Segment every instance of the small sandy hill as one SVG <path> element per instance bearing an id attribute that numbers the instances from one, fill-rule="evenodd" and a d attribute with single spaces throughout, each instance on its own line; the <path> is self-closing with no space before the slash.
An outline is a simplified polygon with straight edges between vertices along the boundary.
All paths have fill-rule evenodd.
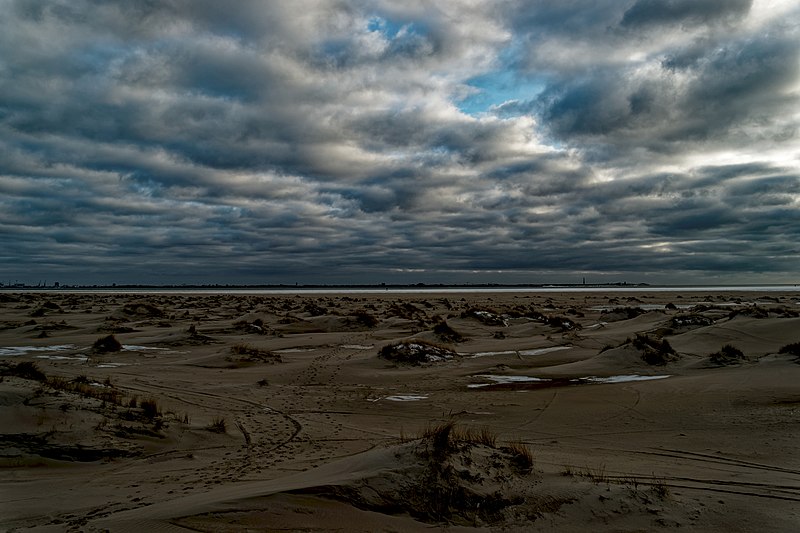
<path id="1" fill-rule="evenodd" d="M 111 315 L 115 318 L 133 321 L 151 319 L 156 319 L 165 317 L 166 313 L 161 309 L 155 305 L 146 301 L 136 301 L 124 305 Z"/>
<path id="2" fill-rule="evenodd" d="M 800 340 L 800 318 L 785 318 L 765 320 L 741 316 L 737 316 L 733 319 L 719 321 L 710 326 L 695 329 L 679 335 L 668 337 L 670 343 L 677 352 L 703 356 L 718 351 L 724 344 L 732 344 L 749 356 L 761 356 L 772 353 L 776 353 L 783 346 Z"/>
<path id="3" fill-rule="evenodd" d="M 450 531 L 486 531 L 498 526 L 505 531 L 549 530 L 560 523 L 559 530 L 584 530 L 600 520 L 607 526 L 636 530 L 680 524 L 689 513 L 680 502 L 670 497 L 668 488 L 656 479 L 618 480 L 601 470 L 581 470 L 544 473 L 535 470 L 531 453 L 524 444 L 499 445 L 491 432 L 464 430 L 447 423 L 427 430 L 421 439 L 372 450 L 288 477 L 264 482 L 247 482 L 135 510 L 110 515 L 90 525 L 115 531 L 170 530 L 175 526 L 196 531 L 248 531 L 270 527 L 279 530 L 339 531 L 344 523 L 349 531 L 393 530 L 420 531 L 443 527 Z"/>
<path id="4" fill-rule="evenodd" d="M 539 373 L 543 376 L 570 377 L 601 376 L 608 376 L 618 374 L 633 374 L 642 375 L 661 374 L 665 372 L 665 366 L 648 363 L 644 358 L 645 354 L 642 349 L 638 348 L 630 341 L 621 346 L 609 349 L 587 359 L 570 363 L 545 368 Z"/>

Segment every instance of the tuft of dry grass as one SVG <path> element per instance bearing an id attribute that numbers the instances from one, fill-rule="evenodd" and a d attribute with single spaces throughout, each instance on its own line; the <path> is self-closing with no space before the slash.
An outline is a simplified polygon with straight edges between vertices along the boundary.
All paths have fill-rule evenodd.
<path id="1" fill-rule="evenodd" d="M 465 441 L 490 447 L 495 448 L 497 444 L 497 434 L 492 433 L 488 428 L 484 427 L 477 430 L 466 430 L 466 434 L 463 436 Z"/>
<path id="2" fill-rule="evenodd" d="M 92 347 L 93 351 L 98 353 L 102 353 L 117 352 L 122 350 L 122 345 L 112 334 L 106 337 L 100 338 L 95 341 Z"/>
<path id="3" fill-rule="evenodd" d="M 281 356 L 267 350 L 263 350 L 254 346 L 244 343 L 238 343 L 231 346 L 230 351 L 231 355 L 227 360 L 243 362 L 263 362 L 274 363 L 282 361 Z"/>
<path id="4" fill-rule="evenodd" d="M 25 361 L 4 368 L 0 374 L 4 376 L 14 376 L 35 381 L 46 381 L 46 375 L 41 371 L 36 363 Z"/>
<path id="5" fill-rule="evenodd" d="M 651 491 L 659 498 L 663 500 L 669 497 L 670 493 L 670 489 L 663 478 L 654 478 L 651 487 Z"/>
<path id="6" fill-rule="evenodd" d="M 225 418 L 221 417 L 215 417 L 209 425 L 205 429 L 210 432 L 222 434 L 226 433 L 227 429 L 227 424 Z"/>
<path id="7" fill-rule="evenodd" d="M 511 441 L 506 448 L 512 455 L 514 464 L 520 471 L 528 472 L 533 468 L 534 462 L 533 454 L 526 444 L 520 441 Z"/>
<path id="8" fill-rule="evenodd" d="M 162 412 L 160 407 L 156 399 L 152 398 L 148 398 L 140 402 L 140 407 L 145 417 L 151 420 L 155 419 L 157 417 L 161 416 Z"/>

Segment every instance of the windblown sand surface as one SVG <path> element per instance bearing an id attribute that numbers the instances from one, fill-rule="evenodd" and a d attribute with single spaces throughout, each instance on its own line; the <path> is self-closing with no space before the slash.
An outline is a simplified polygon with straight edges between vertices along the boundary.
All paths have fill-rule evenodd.
<path id="1" fill-rule="evenodd" d="M 519 293 L 292 295 L 0 293 L 0 529 L 7 531 L 428 531 L 432 529 L 528 531 L 800 531 L 800 344 L 800 293 L 598 292 L 578 293 Z"/>

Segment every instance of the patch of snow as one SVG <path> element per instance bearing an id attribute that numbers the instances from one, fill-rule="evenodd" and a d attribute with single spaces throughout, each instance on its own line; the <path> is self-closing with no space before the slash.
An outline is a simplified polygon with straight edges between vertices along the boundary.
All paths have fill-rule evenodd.
<path id="1" fill-rule="evenodd" d="M 391 396 L 384 397 L 385 400 L 401 402 L 418 401 L 423 400 L 428 398 L 428 396 L 420 395 L 395 395 Z"/>
<path id="2" fill-rule="evenodd" d="M 168 351 L 168 348 L 156 347 L 147 346 L 131 345 L 122 345 L 123 350 L 128 351 Z"/>
<path id="3" fill-rule="evenodd" d="M 75 345 L 69 344 L 63 345 L 37 346 L 22 346 L 0 347 L 0 357 L 12 357 L 24 355 L 34 352 L 48 352 L 61 351 L 75 349 Z"/>
<path id="4" fill-rule="evenodd" d="M 519 351 L 520 355 L 531 356 L 540 355 L 553 352 L 564 350 L 571 349 L 571 346 L 553 346 L 555 347 L 542 348 L 538 349 L 526 350 Z"/>
<path id="5" fill-rule="evenodd" d="M 38 359 L 55 360 L 78 361 L 84 362 L 88 361 L 88 357 L 80 355 L 73 356 L 51 355 L 37 355 L 33 357 Z"/>
<path id="6" fill-rule="evenodd" d="M 521 350 L 494 351 L 490 352 L 478 352 L 470 354 L 462 354 L 467 357 L 474 358 L 492 356 L 503 356 L 519 354 L 521 356 L 534 356 L 562 350 L 570 349 L 570 346 L 556 346 L 554 347 L 550 347 L 537 349 Z"/>
<path id="7" fill-rule="evenodd" d="M 670 375 L 652 375 L 648 376 L 642 375 L 616 375 L 618 376 L 602 377 L 596 377 L 594 376 L 583 378 L 582 379 L 592 383 L 619 383 L 643 381 L 656 380 L 664 379 L 672 376 Z"/>

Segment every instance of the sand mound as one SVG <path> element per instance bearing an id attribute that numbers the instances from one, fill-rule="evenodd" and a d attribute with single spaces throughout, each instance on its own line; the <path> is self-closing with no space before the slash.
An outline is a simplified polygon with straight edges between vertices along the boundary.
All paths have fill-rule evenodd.
<path id="1" fill-rule="evenodd" d="M 409 340 L 387 345 L 382 348 L 379 353 L 379 357 L 398 364 L 417 365 L 440 362 L 452 359 L 458 356 L 457 353 L 445 347 L 436 345 L 420 340 Z"/>
<path id="2" fill-rule="evenodd" d="M 394 464 L 390 470 L 346 484 L 308 488 L 300 491 L 343 501 L 359 508 L 387 514 L 406 514 L 425 522 L 445 522 L 453 524 L 465 524 L 492 523 L 504 520 L 512 508 L 525 502 L 520 480 L 527 478 L 530 485 L 532 461 L 530 454 L 523 446 L 496 448 L 493 435 L 460 431 L 449 423 L 428 431 L 423 439 L 398 446 L 394 451 Z"/>

